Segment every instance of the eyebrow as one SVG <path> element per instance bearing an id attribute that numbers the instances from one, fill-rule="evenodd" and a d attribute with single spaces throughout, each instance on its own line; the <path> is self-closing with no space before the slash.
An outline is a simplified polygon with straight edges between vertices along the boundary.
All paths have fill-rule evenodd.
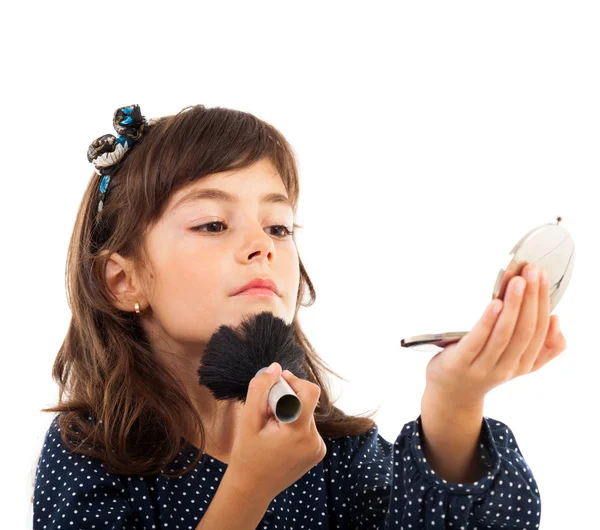
<path id="1" fill-rule="evenodd" d="M 229 203 L 234 203 L 239 202 L 239 198 L 236 194 L 231 194 L 223 190 L 215 188 L 204 188 L 202 189 L 195 190 L 187 194 L 182 198 L 173 206 L 173 210 L 181 206 L 181 205 L 203 199 L 210 199 L 217 200 Z M 261 203 L 278 204 L 283 204 L 293 209 L 293 206 L 289 198 L 282 194 L 278 193 L 268 193 L 263 196 L 260 201 Z"/>

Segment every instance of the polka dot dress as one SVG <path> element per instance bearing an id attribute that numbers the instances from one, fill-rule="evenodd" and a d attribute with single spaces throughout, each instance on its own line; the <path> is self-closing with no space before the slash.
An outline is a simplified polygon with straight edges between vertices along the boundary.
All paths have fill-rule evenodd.
<path id="1" fill-rule="evenodd" d="M 379 434 L 377 426 L 360 435 L 325 439 L 327 454 L 321 462 L 272 500 L 258 528 L 262 530 L 279 529 L 371 529 L 438 530 L 531 529 L 539 527 L 541 507 L 539 494 L 533 474 L 521 454 L 512 431 L 502 422 L 483 417 L 480 441 L 481 456 L 488 471 L 482 479 L 473 483 L 459 484 L 445 481 L 431 469 L 421 449 L 421 416 L 406 424 L 392 445 Z M 69 452 L 62 443 L 56 416 L 47 431 L 36 471 L 33 504 L 33 530 L 141 529 L 195 530 L 212 499 L 227 468 L 226 464 L 208 455 L 187 475 L 175 479 L 108 474 L 101 461 Z M 180 454 L 180 466 L 189 464 L 198 451 L 194 446 L 187 446 Z"/>

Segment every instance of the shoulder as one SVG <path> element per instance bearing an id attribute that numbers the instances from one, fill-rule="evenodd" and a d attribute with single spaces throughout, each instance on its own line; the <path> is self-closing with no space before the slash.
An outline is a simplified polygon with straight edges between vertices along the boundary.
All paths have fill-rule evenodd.
<path id="1" fill-rule="evenodd" d="M 383 459 L 391 457 L 392 448 L 392 444 L 383 438 L 379 431 L 379 427 L 376 423 L 371 429 L 359 434 L 334 437 L 322 437 L 327 447 L 327 453 L 326 457 L 336 466 L 343 465 L 354 465 L 366 459 L 374 458 Z"/>
<path id="2" fill-rule="evenodd" d="M 70 451 L 62 438 L 58 414 L 51 422 L 45 436 L 36 471 L 33 502 L 34 506 L 34 529 L 36 530 L 54 526 L 59 521 L 59 517 L 74 528 L 87 528 L 86 517 L 98 517 L 115 530 L 125 528 L 126 520 L 133 512 L 129 499 L 127 484 L 120 475 L 115 475 L 107 472 L 102 461 L 92 457 Z"/>
<path id="3" fill-rule="evenodd" d="M 70 449 L 64 440 L 60 420 L 64 417 L 65 413 L 58 413 L 51 421 L 46 431 L 40 453 L 37 467 L 37 471 L 46 471 L 49 469 L 58 469 L 62 472 L 72 473 L 75 477 L 84 471 L 93 472 L 97 476 L 102 476 L 104 480 L 109 477 L 114 477 L 115 484 L 121 481 L 118 475 L 113 475 L 106 472 L 104 463 L 101 459 L 90 456 Z M 91 415 L 87 415 L 84 421 L 95 421 Z M 73 432 L 78 433 L 77 428 L 73 428 Z"/>
<path id="4" fill-rule="evenodd" d="M 72 484 L 79 483 L 78 487 L 83 488 L 85 484 L 86 490 L 94 489 L 98 487 L 112 489 L 123 492 L 127 489 L 127 482 L 122 475 L 109 473 L 102 459 L 71 450 L 62 438 L 62 431 L 59 420 L 64 413 L 60 413 L 52 419 L 46 432 L 40 453 L 36 471 L 36 481 L 37 485 L 52 483 L 59 489 L 71 489 Z"/>

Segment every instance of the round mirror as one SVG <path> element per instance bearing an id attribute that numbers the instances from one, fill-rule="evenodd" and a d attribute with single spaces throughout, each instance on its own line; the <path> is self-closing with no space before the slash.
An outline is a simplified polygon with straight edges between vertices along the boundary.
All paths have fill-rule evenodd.
<path id="1" fill-rule="evenodd" d="M 560 223 L 562 219 L 558 217 L 557 222 L 542 225 L 528 232 L 513 248 L 509 254 L 511 258 L 505 270 L 501 268 L 497 276 L 491 299 L 498 298 L 503 299 L 507 285 L 512 277 L 520 275 L 524 267 L 529 263 L 534 263 L 548 273 L 550 304 L 550 314 L 562 297 L 567 287 L 573 271 L 575 253 L 574 242 L 570 234 Z M 426 334 L 409 337 L 401 340 L 401 346 L 419 351 L 436 353 L 444 349 L 447 345 L 460 340 L 468 331 L 460 331 L 435 334 Z"/>

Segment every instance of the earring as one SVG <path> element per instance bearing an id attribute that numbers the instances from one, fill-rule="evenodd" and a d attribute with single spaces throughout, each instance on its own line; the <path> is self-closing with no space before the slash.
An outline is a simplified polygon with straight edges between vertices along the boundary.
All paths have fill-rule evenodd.
<path id="1" fill-rule="evenodd" d="M 136 302 L 135 305 L 135 310 L 138 315 L 140 312 L 140 307 L 139 302 Z"/>

